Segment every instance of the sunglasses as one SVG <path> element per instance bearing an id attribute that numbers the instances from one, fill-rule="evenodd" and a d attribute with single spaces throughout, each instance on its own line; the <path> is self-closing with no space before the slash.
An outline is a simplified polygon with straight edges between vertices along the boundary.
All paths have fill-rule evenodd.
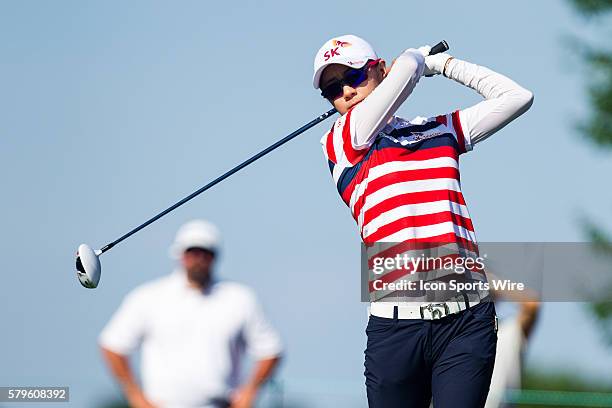
<path id="1" fill-rule="evenodd" d="M 353 88 L 357 87 L 367 79 L 369 68 L 376 65 L 381 59 L 376 60 L 369 60 L 361 69 L 351 69 L 347 70 L 341 79 L 337 79 L 323 87 L 321 87 L 321 95 L 328 100 L 333 100 L 339 97 L 343 94 L 343 87 L 347 85 Z"/>

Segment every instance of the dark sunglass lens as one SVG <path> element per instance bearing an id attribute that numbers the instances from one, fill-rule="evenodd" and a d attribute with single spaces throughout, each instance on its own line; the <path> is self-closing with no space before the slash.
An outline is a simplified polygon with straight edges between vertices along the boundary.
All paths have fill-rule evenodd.
<path id="1" fill-rule="evenodd" d="M 351 87 L 356 87 L 362 83 L 367 79 L 367 74 L 370 64 L 366 64 L 365 66 L 360 69 L 350 69 L 345 72 L 342 80 L 333 82 L 326 86 L 321 88 L 321 92 L 322 96 L 328 99 L 334 99 L 342 95 L 343 91 L 343 87 L 345 84 Z"/>
<path id="2" fill-rule="evenodd" d="M 340 82 L 334 82 L 330 84 L 321 89 L 321 92 L 322 96 L 328 99 L 333 99 L 342 94 L 343 91 L 342 86 Z"/>
<path id="3" fill-rule="evenodd" d="M 360 85 L 366 78 L 366 71 L 364 70 L 351 70 L 344 74 L 344 82 L 350 86 L 353 87 Z"/>

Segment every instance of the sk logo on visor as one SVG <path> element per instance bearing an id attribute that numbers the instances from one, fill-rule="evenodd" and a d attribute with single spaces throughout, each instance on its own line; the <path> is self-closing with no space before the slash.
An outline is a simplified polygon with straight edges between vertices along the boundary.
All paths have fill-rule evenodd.
<path id="1" fill-rule="evenodd" d="M 351 43 L 338 40 L 333 40 L 333 48 L 332 48 L 324 53 L 324 61 L 328 62 L 327 61 L 335 56 L 339 56 L 340 54 L 338 50 L 340 48 L 348 47 L 352 45 Z"/>

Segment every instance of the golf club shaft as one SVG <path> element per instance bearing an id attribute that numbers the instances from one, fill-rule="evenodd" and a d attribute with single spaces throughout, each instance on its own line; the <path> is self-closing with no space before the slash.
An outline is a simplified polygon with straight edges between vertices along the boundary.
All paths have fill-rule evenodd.
<path id="1" fill-rule="evenodd" d="M 253 156 L 225 173 L 204 186 L 158 214 L 114 241 L 106 245 L 100 249 L 102 254 L 117 244 L 139 231 L 157 220 L 215 185 L 267 154 L 296 137 L 307 130 L 321 122 L 337 112 L 335 108 L 326 112 L 262 151 Z"/>
<path id="2" fill-rule="evenodd" d="M 130 231 L 114 241 L 106 245 L 100 249 L 100 253 L 104 253 L 116 245 L 149 225 L 180 206 L 184 204 L 215 185 L 262 157 L 284 144 L 326 119 L 338 111 L 334 108 L 319 116 L 303 126 L 272 145 L 251 157 L 212 181 L 181 200 Z M 430 55 L 446 51 L 449 47 L 446 41 L 442 41 L 431 48 Z"/>

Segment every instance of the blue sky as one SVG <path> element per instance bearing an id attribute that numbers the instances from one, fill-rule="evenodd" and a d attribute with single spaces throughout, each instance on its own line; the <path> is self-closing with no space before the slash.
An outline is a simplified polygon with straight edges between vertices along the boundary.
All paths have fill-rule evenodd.
<path id="1" fill-rule="evenodd" d="M 320 391 L 331 383 L 340 396 L 364 404 L 362 381 L 366 312 L 359 300 L 359 242 L 355 224 L 335 191 L 318 142 L 331 120 L 315 128 L 105 254 L 100 288 L 85 291 L 75 280 L 73 254 L 82 241 L 99 248 L 256 152 L 330 108 L 311 87 L 312 59 L 319 46 L 331 36 L 352 33 L 368 39 L 389 62 L 404 49 L 447 39 L 455 56 L 503 72 L 535 93 L 535 103 L 528 113 L 478 147 L 461 161 L 463 188 L 480 241 L 582 241 L 579 219 L 584 214 L 612 230 L 612 194 L 603 176 L 612 173 L 610 154 L 588 144 L 574 130 L 588 109 L 577 51 L 564 40 L 570 34 L 591 35 L 592 24 L 573 15 L 565 2 L 448 3 L 436 10 L 428 3 L 323 2 L 304 2 L 76 2 L 0 2 L 0 174 L 3 192 L 0 243 L 4 268 L 0 302 L 5 328 L 0 345 L 0 385 L 71 385 L 72 406 L 118 392 L 97 353 L 96 336 L 125 294 L 136 285 L 169 272 L 173 264 L 166 251 L 179 224 L 199 216 L 217 223 L 225 237 L 218 275 L 253 285 L 288 346 L 288 357 L 280 373 L 287 390 L 324 404 Z M 591 377 L 612 376 L 612 358 L 580 304 L 546 304 L 527 357 L 530 365 L 559 369 L 572 369 Z M 479 96 L 455 83 L 438 77 L 424 79 L 397 114 L 409 118 L 443 113 L 478 102 Z"/>

